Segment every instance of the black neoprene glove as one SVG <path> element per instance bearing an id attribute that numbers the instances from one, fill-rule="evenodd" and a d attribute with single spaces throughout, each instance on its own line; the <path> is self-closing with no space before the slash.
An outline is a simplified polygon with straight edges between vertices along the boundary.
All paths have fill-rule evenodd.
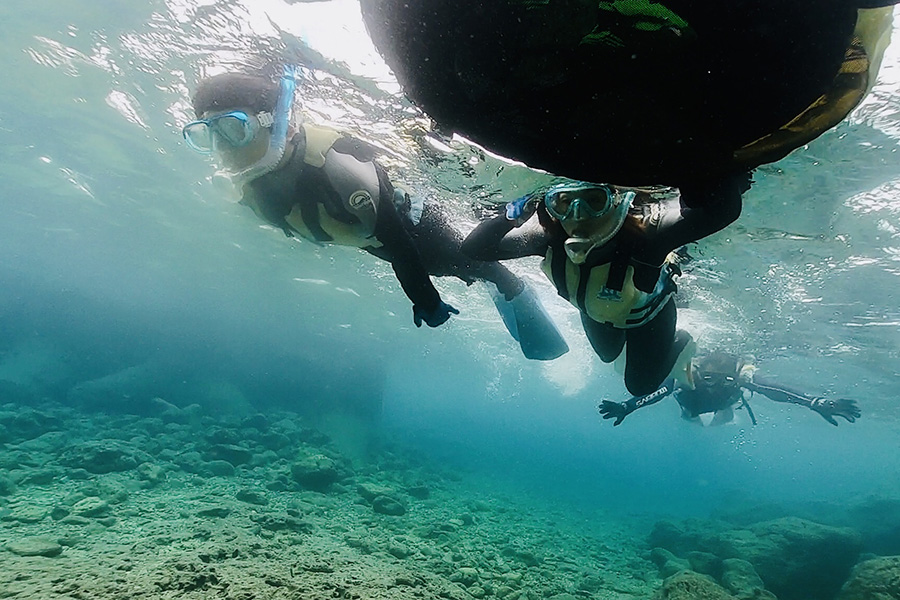
<path id="1" fill-rule="evenodd" d="M 823 398 L 816 398 L 811 401 L 810 409 L 818 413 L 832 425 L 837 426 L 838 424 L 834 417 L 841 417 L 851 423 L 861 416 L 861 412 L 855 401 L 848 399 L 838 399 L 830 400 Z"/>
<path id="2" fill-rule="evenodd" d="M 452 314 L 459 314 L 459 310 L 440 300 L 438 304 L 434 309 L 430 311 L 425 310 L 418 305 L 413 306 L 414 323 L 417 327 L 421 327 L 423 321 L 430 327 L 434 328 L 439 326 L 448 320 Z"/>
<path id="3" fill-rule="evenodd" d="M 602 401 L 598 408 L 600 413 L 604 419 L 616 419 L 612 426 L 617 426 L 622 423 L 626 416 L 632 413 L 636 408 L 633 403 L 622 402 Z"/>

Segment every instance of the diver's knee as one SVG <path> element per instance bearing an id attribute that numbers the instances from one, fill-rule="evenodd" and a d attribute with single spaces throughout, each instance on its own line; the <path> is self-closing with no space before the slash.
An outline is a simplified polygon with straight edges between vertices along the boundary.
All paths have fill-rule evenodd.
<path id="1" fill-rule="evenodd" d="M 657 381 L 656 378 L 650 378 L 642 373 L 637 375 L 629 374 L 626 367 L 625 381 L 625 385 L 629 393 L 635 396 L 644 396 L 654 392 L 662 385 L 662 380 Z"/>
<path id="2" fill-rule="evenodd" d="M 509 301 L 518 296 L 525 290 L 526 286 L 525 282 L 516 275 L 498 263 L 497 264 L 498 268 L 489 270 L 488 278 L 496 287 L 499 292 L 504 296 L 505 300 Z"/>

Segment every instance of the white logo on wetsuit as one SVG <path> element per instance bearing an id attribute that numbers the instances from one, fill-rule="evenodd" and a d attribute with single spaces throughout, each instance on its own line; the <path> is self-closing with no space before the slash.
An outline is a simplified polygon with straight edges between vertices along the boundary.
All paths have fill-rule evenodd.
<path id="1" fill-rule="evenodd" d="M 669 393 L 668 386 L 664 386 L 656 391 L 642 398 L 636 402 L 636 406 L 639 408 L 660 396 L 663 396 Z"/>
<path id="2" fill-rule="evenodd" d="M 349 206 L 356 210 L 359 210 L 372 207 L 372 196 L 366 190 L 359 190 L 350 195 L 348 200 Z"/>
<path id="3" fill-rule="evenodd" d="M 622 297 L 620 292 L 618 291 L 604 286 L 596 295 L 597 299 L 609 301 L 614 302 L 623 302 Z"/>

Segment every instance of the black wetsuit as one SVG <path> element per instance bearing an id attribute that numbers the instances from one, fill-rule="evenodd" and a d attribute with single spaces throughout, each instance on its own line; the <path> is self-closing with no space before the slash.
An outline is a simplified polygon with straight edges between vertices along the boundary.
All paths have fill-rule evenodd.
<path id="1" fill-rule="evenodd" d="M 741 381 L 739 371 L 735 371 L 728 379 L 727 383 L 708 383 L 706 379 L 707 375 L 701 370 L 695 368 L 694 378 L 695 386 L 694 390 L 680 386 L 671 380 L 664 383 L 662 387 L 655 392 L 644 397 L 631 399 L 626 402 L 633 410 L 655 404 L 670 395 L 674 396 L 680 407 L 684 418 L 690 420 L 698 418 L 702 415 L 726 411 L 744 403 L 744 390 L 764 395 L 773 401 L 796 404 L 809 408 L 815 399 L 796 390 L 757 378 L 752 381 Z M 755 418 L 750 411 L 751 419 L 755 425 Z"/>
<path id="2" fill-rule="evenodd" d="M 680 197 L 652 202 L 640 195 L 629 212 L 624 226 L 608 243 L 591 251 L 581 268 L 588 269 L 611 263 L 610 274 L 634 267 L 633 282 L 637 289 L 648 294 L 654 291 L 669 253 L 688 243 L 720 230 L 740 216 L 741 194 L 750 187 L 749 173 L 741 173 L 714 183 L 682 188 Z M 680 353 L 691 338 L 686 332 L 676 332 L 676 309 L 670 293 L 663 306 L 649 321 L 625 328 L 593 320 L 579 301 L 573 303 L 581 309 L 584 330 L 594 350 L 604 362 L 613 362 L 625 346 L 626 354 L 625 385 L 631 393 L 640 396 L 656 390 L 671 371 Z M 558 222 L 552 219 L 541 202 L 536 210 L 541 227 L 537 232 L 513 231 L 517 224 L 502 214 L 479 225 L 463 243 L 463 252 L 481 260 L 503 260 L 531 255 L 544 256 L 552 248 L 554 257 L 564 257 L 564 245 L 567 235 Z M 571 301 L 565 285 L 555 276 L 554 283 L 560 295 Z"/>
<path id="3" fill-rule="evenodd" d="M 358 163 L 374 165 L 378 183 L 369 182 L 374 207 L 375 223 L 370 235 L 371 245 L 358 244 L 362 249 L 389 262 L 408 298 L 426 312 L 433 312 L 442 301 L 428 276 L 455 276 L 469 284 L 477 280 L 492 281 L 508 299 L 523 289 L 523 283 L 502 264 L 471 259 L 460 252 L 462 237 L 450 224 L 436 202 L 426 201 L 420 219 L 414 223 L 410 215 L 410 197 L 404 193 L 396 192 L 385 171 L 375 160 L 375 147 L 346 135 L 337 139 L 327 149 L 345 157 L 351 156 Z M 302 129 L 292 140 L 286 151 L 292 153 L 286 165 L 245 185 L 242 203 L 251 207 L 258 215 L 290 236 L 299 234 L 321 243 L 342 243 L 327 233 L 320 223 L 322 217 L 320 206 L 328 219 L 351 226 L 360 225 L 360 219 L 348 207 L 347 200 L 337 191 L 333 178 L 325 168 L 314 166 L 305 161 L 306 140 Z M 305 232 L 289 221 L 291 214 L 300 214 Z"/>

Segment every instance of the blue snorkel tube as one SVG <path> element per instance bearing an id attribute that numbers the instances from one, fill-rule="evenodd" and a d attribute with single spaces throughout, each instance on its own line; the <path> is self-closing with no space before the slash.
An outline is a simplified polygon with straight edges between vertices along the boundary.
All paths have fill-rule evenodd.
<path id="1" fill-rule="evenodd" d="M 269 147 L 265 155 L 255 164 L 237 173 L 224 173 L 235 183 L 241 185 L 263 176 L 276 168 L 282 159 L 285 150 L 296 88 L 295 76 L 297 68 L 293 65 L 285 65 L 280 81 L 280 91 L 271 124 L 264 124 L 265 127 L 271 125 Z"/>
<path id="2" fill-rule="evenodd" d="M 278 145 L 281 148 L 279 153 L 283 153 L 286 142 L 288 128 L 292 114 L 293 103 L 296 87 L 296 67 L 293 65 L 285 65 L 281 79 L 281 89 L 274 116 L 274 122 L 271 133 L 273 143 Z"/>

